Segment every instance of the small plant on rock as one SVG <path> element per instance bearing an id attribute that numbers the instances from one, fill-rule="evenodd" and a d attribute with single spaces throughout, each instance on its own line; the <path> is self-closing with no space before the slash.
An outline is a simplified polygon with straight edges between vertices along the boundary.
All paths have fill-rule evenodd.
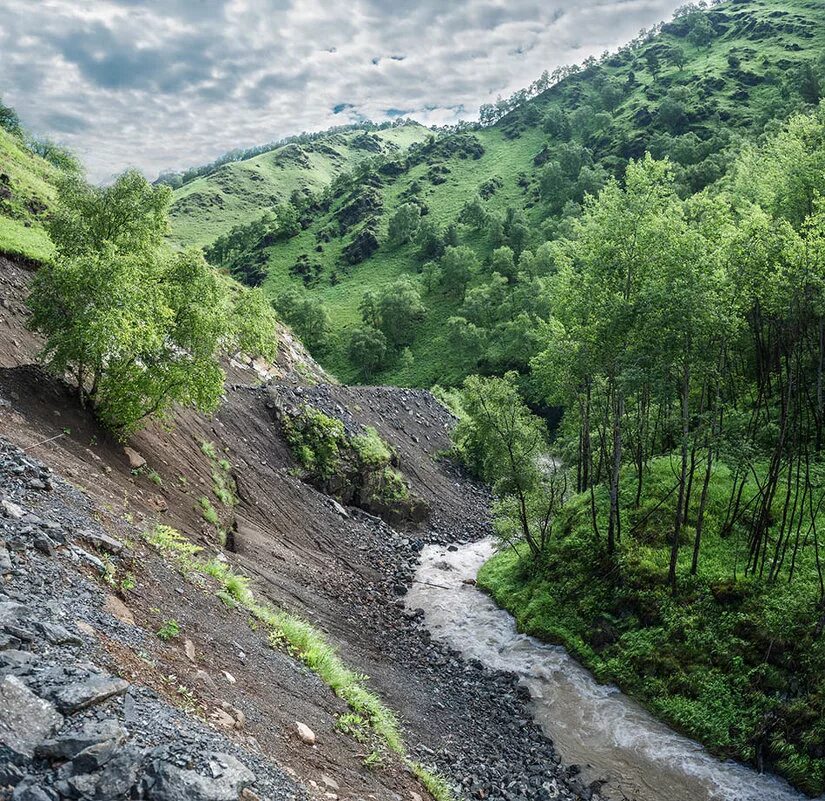
<path id="1" fill-rule="evenodd" d="M 174 619 L 167 619 L 163 623 L 156 633 L 159 638 L 164 641 L 168 641 L 179 636 L 181 631 L 180 624 Z"/>

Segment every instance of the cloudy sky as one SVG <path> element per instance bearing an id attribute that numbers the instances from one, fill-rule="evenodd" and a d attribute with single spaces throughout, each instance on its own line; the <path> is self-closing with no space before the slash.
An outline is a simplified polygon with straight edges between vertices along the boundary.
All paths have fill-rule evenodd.
<path id="1" fill-rule="evenodd" d="M 543 71 L 615 48 L 673 12 L 682 0 L 184 0 L 0 0 L 0 98 L 15 107 L 29 129 L 68 145 L 82 157 L 93 180 L 104 180 L 128 166 L 136 166 L 152 177 L 165 168 L 180 168 L 207 162 L 229 149 L 259 144 L 285 136 L 367 118 L 378 121 L 403 114 L 432 125 L 476 117 L 479 105 L 528 84 Z"/>

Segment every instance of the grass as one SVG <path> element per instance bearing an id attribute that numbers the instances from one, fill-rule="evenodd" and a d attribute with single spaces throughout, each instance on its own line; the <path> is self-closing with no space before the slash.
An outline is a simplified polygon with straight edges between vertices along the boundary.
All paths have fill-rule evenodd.
<path id="1" fill-rule="evenodd" d="M 202 549 L 190 543 L 175 529 L 160 525 L 144 534 L 145 540 L 172 561 L 185 573 L 197 573 L 213 578 L 219 585 L 218 595 L 225 604 L 229 600 L 268 628 L 270 645 L 276 648 L 283 648 L 313 671 L 352 711 L 349 716 L 340 716 L 337 724 L 340 730 L 368 730 L 376 735 L 388 749 L 401 757 L 425 785 L 442 788 L 442 794 L 436 797 L 437 801 L 453 801 L 448 786 L 444 780 L 420 766 L 408 761 L 398 718 L 366 685 L 367 677 L 351 670 L 343 662 L 335 649 L 318 629 L 295 615 L 256 600 L 250 587 L 249 579 L 234 572 L 229 564 L 218 559 L 206 560 L 199 558 Z"/>
<path id="2" fill-rule="evenodd" d="M 166 641 L 176 638 L 180 635 L 181 629 L 177 620 L 173 619 L 169 619 L 164 621 L 156 633 L 161 640 Z"/>
<path id="3" fill-rule="evenodd" d="M 601 681 L 615 683 L 677 729 L 704 743 L 715 753 L 754 764 L 761 761 L 808 793 L 817 794 L 825 790 L 825 760 L 820 747 L 825 738 L 825 643 L 815 630 L 822 615 L 812 545 L 807 548 L 792 585 L 785 574 L 774 584 L 741 574 L 746 532 L 738 530 L 723 538 L 720 534 L 731 484 L 730 472 L 720 463 L 712 476 L 698 576 L 689 577 L 694 518 L 689 519 L 680 553 L 678 593 L 673 596 L 666 584 L 675 497 L 656 508 L 675 481 L 670 458 L 654 460 L 640 508 L 632 511 L 635 477 L 630 470 L 622 478 L 623 534 L 614 568 L 592 536 L 589 518 L 589 496 L 573 497 L 560 523 L 562 531 L 538 565 L 508 550 L 493 557 L 479 572 L 478 583 L 515 616 L 519 630 L 564 646 Z M 607 497 L 600 489 L 597 501 L 603 532 Z M 750 485 L 743 500 L 755 491 Z"/>
<path id="4" fill-rule="evenodd" d="M 279 202 L 286 202 L 295 189 L 320 192 L 340 173 L 350 169 L 371 153 L 353 146 L 352 141 L 362 132 L 332 133 L 327 139 L 303 146 L 291 144 L 241 162 L 227 164 L 210 175 L 196 179 L 175 191 L 170 217 L 172 242 L 179 245 L 207 245 L 236 225 L 248 223 Z M 388 150 L 403 149 L 413 142 L 425 139 L 429 131 L 421 126 L 406 126 L 373 132 L 382 141 Z M 294 157 L 301 151 L 307 160 Z M 325 150 L 330 147 L 334 153 Z"/>
<path id="5" fill-rule="evenodd" d="M 43 226 L 43 221 L 46 210 L 56 197 L 55 183 L 59 175 L 58 170 L 41 158 L 31 153 L 21 140 L 0 128 L 0 203 L 0 254 L 22 257 L 33 262 L 46 262 L 53 256 L 53 246 Z"/>
<path id="6" fill-rule="evenodd" d="M 205 521 L 217 527 L 220 525 L 220 519 L 216 511 L 208 497 L 202 495 L 198 500 L 198 504 L 202 516 Z"/>

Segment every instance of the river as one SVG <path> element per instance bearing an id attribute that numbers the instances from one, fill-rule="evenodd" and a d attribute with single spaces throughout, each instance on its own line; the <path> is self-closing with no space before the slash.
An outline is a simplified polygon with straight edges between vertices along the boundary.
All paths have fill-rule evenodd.
<path id="1" fill-rule="evenodd" d="M 516 631 L 514 619 L 484 593 L 463 581 L 475 577 L 480 567 L 493 553 L 493 542 L 486 540 L 452 550 L 439 546 L 427 546 L 422 552 L 415 580 L 407 597 L 408 607 L 424 609 L 426 624 L 434 637 L 446 641 L 468 658 L 475 658 L 491 668 L 514 672 L 531 691 L 534 717 L 553 740 L 565 764 L 579 764 L 586 779 L 606 778 L 603 794 L 616 801 L 800 801 L 807 798 L 776 777 L 761 774 L 739 763 L 718 760 L 694 741 L 677 734 L 612 685 L 601 685 L 560 646 L 550 645 Z"/>

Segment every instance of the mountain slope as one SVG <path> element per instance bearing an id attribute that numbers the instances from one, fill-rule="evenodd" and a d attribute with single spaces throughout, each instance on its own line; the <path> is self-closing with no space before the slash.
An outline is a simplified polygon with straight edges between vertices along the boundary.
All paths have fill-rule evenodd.
<path id="1" fill-rule="evenodd" d="M 42 224 L 46 209 L 55 196 L 54 184 L 59 174 L 58 169 L 48 162 L 30 151 L 20 138 L 0 128 L 0 253 L 19 256 L 36 262 L 45 260 L 51 255 L 52 246 Z"/>
<path id="2" fill-rule="evenodd" d="M 768 124 L 817 99 L 821 89 L 817 61 L 825 43 L 825 10 L 814 0 L 724 2 L 705 14 L 689 9 L 655 33 L 582 68 L 528 100 L 518 95 L 506 110 L 517 105 L 493 125 L 460 131 L 419 146 L 350 183 L 336 185 L 334 195 L 312 209 L 312 223 L 291 239 L 274 242 L 264 237 L 245 256 L 268 263 L 265 287 L 274 297 L 288 287 L 301 288 L 324 303 L 331 320 L 331 334 L 315 353 L 341 379 L 356 380 L 364 375 L 347 353 L 351 333 L 360 323 L 359 305 L 365 289 L 380 290 L 402 276 L 411 279 L 425 297 L 426 317 L 412 327 L 409 350 L 391 347 L 378 376 L 384 382 L 419 386 L 456 382 L 473 371 L 525 370 L 541 327 L 542 278 L 551 269 L 540 247 L 564 230 L 564 220 L 577 215 L 585 192 L 595 192 L 610 175 L 621 177 L 628 160 L 650 151 L 657 157 L 670 156 L 683 193 L 697 192 L 723 175 L 742 139 L 758 136 Z M 528 273 L 531 284 L 511 274 L 499 300 L 486 299 L 498 311 L 493 322 L 478 319 L 460 297 L 419 276 L 424 264 L 444 247 L 445 232 L 450 244 L 469 245 L 480 263 L 472 269 L 469 289 L 491 287 L 491 252 L 501 245 L 513 248 L 517 260 L 525 248 L 532 255 L 511 269 Z M 404 203 L 413 203 L 421 210 L 421 223 L 436 225 L 442 243 L 429 255 L 421 255 L 419 243 L 389 244 L 388 222 Z M 483 223 L 467 226 L 459 221 L 463 206 L 480 195 Z"/>
<path id="3" fill-rule="evenodd" d="M 293 191 L 318 193 L 331 183 L 336 176 L 352 168 L 364 159 L 377 154 L 396 154 L 414 142 L 423 140 L 430 132 L 419 124 L 406 124 L 373 131 L 334 132 L 305 143 L 291 143 L 246 160 L 225 164 L 210 174 L 195 179 L 176 189 L 170 215 L 173 241 L 185 245 L 208 245 L 235 225 L 247 223 L 275 205 L 289 201 Z"/>

